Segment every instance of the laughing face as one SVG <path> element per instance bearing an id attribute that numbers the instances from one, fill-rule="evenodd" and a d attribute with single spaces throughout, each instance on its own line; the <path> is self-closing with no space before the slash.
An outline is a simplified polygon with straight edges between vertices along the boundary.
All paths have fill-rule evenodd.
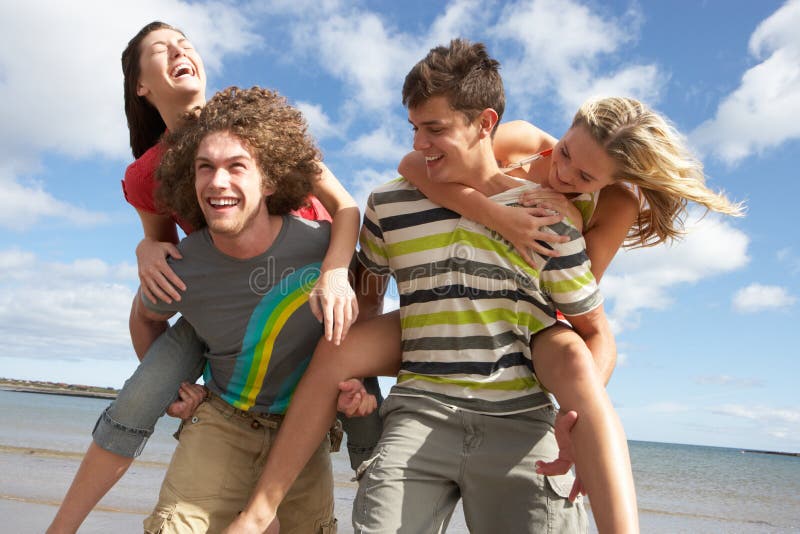
<path id="1" fill-rule="evenodd" d="M 468 122 L 464 113 L 453 110 L 445 96 L 434 96 L 415 107 L 408 110 L 408 118 L 414 130 L 414 150 L 421 152 L 425 157 L 428 176 L 430 180 L 438 182 L 448 182 L 463 181 L 473 174 L 472 171 L 481 160 L 481 152 L 474 149 L 481 138 L 481 128 L 478 120 Z"/>
<path id="2" fill-rule="evenodd" d="M 257 217 L 267 214 L 265 194 L 271 194 L 272 190 L 264 191 L 262 174 L 255 160 L 239 138 L 227 132 L 216 132 L 206 136 L 199 146 L 195 160 L 195 186 L 197 199 L 212 234 L 229 237 L 238 237 L 250 228 Z"/>
<path id="3" fill-rule="evenodd" d="M 179 32 L 171 29 L 159 29 L 148 34 L 141 42 L 139 59 L 141 72 L 137 86 L 137 94 L 146 98 L 157 107 L 157 102 L 183 96 L 193 96 L 204 93 L 206 80 L 202 60 L 186 37 Z"/>
<path id="4" fill-rule="evenodd" d="M 549 173 L 546 185 L 555 190 L 564 194 L 575 193 L 593 193 L 612 183 L 616 170 L 616 164 L 599 143 L 597 143 L 584 126 L 576 126 L 569 129 L 556 145 L 553 151 Z"/>

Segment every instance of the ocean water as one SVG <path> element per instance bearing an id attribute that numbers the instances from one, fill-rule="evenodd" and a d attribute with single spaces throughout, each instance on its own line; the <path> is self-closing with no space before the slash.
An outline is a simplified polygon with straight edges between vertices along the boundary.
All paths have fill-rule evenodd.
<path id="1" fill-rule="evenodd" d="M 641 530 L 646 533 L 761 533 L 800 532 L 800 458 L 774 455 L 746 453 L 735 449 L 630 441 L 630 447 L 639 502 Z M 0 502 L 1 532 L 27 533 L 42 532 L 53 516 L 89 443 L 91 430 L 97 417 L 109 401 L 98 399 L 0 391 Z M 160 483 L 176 442 L 170 435 L 177 429 L 177 420 L 164 417 L 141 457 L 92 514 L 80 531 L 86 533 L 141 532 L 141 521 L 155 503 Z M 350 532 L 350 507 L 356 489 L 345 453 L 333 454 L 337 514 L 341 533 Z M 467 533 L 462 513 L 458 508 L 448 529 L 450 533 Z"/>

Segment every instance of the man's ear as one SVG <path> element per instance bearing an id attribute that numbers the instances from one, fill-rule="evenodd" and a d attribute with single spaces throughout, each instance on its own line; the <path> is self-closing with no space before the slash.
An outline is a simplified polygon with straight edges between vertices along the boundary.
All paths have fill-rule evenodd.
<path id="1" fill-rule="evenodd" d="M 498 121 L 498 113 L 492 108 L 486 108 L 480 113 L 479 117 L 481 132 L 481 137 L 490 137 L 494 128 Z"/>
<path id="2" fill-rule="evenodd" d="M 268 197 L 274 194 L 276 190 L 276 187 L 274 181 L 266 177 L 262 173 L 262 185 L 261 189 L 265 196 Z"/>

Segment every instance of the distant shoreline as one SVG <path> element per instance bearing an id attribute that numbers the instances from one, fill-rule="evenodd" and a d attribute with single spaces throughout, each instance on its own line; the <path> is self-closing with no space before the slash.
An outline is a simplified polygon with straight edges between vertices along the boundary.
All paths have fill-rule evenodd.
<path id="1" fill-rule="evenodd" d="M 766 454 L 775 455 L 796 457 L 800 457 L 800 453 L 784 452 L 777 451 L 757 450 L 746 449 L 742 449 L 741 452 L 743 453 Z"/>
<path id="2" fill-rule="evenodd" d="M 104 388 L 93 386 L 78 385 L 38 381 L 32 381 L 0 378 L 0 389 L 8 391 L 47 394 L 93 398 L 112 399 L 116 398 L 118 391 L 112 387 Z"/>

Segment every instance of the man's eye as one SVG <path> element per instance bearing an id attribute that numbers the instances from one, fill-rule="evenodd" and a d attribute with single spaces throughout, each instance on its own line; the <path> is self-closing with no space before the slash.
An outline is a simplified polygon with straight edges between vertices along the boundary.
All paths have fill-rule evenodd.
<path id="1" fill-rule="evenodd" d="M 569 155 L 565 148 L 563 146 L 561 149 L 561 153 L 565 158 L 569 159 Z"/>

